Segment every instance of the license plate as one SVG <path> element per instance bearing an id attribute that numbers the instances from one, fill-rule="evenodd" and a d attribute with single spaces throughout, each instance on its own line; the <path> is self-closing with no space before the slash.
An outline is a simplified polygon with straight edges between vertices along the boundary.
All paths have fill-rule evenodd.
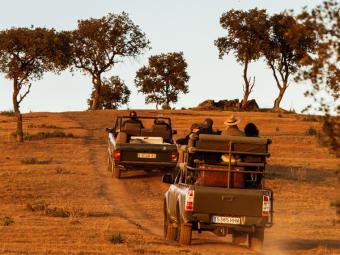
<path id="1" fill-rule="evenodd" d="M 212 221 L 213 223 L 226 224 L 239 224 L 241 223 L 241 219 L 237 217 L 230 217 L 218 216 L 214 216 L 212 217 Z"/>
<path id="2" fill-rule="evenodd" d="M 140 158 L 154 159 L 156 158 L 156 154 L 150 153 L 139 153 L 138 152 L 137 157 Z"/>

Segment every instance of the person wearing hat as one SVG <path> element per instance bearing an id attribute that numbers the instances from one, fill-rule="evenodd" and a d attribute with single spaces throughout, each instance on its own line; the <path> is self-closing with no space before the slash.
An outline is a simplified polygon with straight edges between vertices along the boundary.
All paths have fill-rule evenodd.
<path id="1" fill-rule="evenodd" d="M 224 123 L 227 127 L 222 133 L 222 135 L 231 136 L 244 136 L 244 133 L 238 128 L 237 124 L 240 122 L 240 118 L 238 118 L 233 115 L 231 115 Z"/>

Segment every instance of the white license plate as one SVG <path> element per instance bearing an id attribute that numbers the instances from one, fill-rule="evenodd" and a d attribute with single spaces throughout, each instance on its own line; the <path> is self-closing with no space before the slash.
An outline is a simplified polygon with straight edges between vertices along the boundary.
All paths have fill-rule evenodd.
<path id="1" fill-rule="evenodd" d="M 137 157 L 139 158 L 143 158 L 154 159 L 156 158 L 156 154 L 150 153 L 137 153 Z"/>
<path id="2" fill-rule="evenodd" d="M 239 224 L 241 223 L 241 219 L 237 217 L 230 217 L 218 216 L 214 216 L 212 217 L 212 221 L 213 223 L 226 224 Z"/>

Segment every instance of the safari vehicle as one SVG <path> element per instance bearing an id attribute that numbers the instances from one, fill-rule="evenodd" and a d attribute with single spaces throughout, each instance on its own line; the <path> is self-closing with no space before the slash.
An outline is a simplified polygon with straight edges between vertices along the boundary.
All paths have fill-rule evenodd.
<path id="1" fill-rule="evenodd" d="M 145 116 L 139 117 L 137 121 L 130 122 L 131 118 L 130 116 L 118 116 L 114 122 L 113 128 L 108 128 L 108 170 L 112 171 L 112 176 L 116 178 L 120 178 L 122 172 L 131 169 L 138 169 L 149 171 L 154 169 L 167 170 L 173 171 L 176 165 L 178 156 L 177 148 L 173 141 L 173 135 L 177 132 L 171 128 L 171 118 L 161 117 L 149 117 Z"/>
<path id="2" fill-rule="evenodd" d="M 273 193 L 271 189 L 265 187 L 265 173 L 266 159 L 269 155 L 267 146 L 271 143 L 270 139 L 254 137 L 246 137 L 200 134 L 191 134 L 188 145 L 180 147 L 183 153 L 183 161 L 179 162 L 173 175 L 167 174 L 163 175 L 163 182 L 171 184 L 164 197 L 164 235 L 167 240 L 178 240 L 180 244 L 191 245 L 192 231 L 210 231 L 219 236 L 232 235 L 232 242 L 236 244 L 246 243 L 251 249 L 258 249 L 262 247 L 265 228 L 271 227 L 273 223 Z"/>

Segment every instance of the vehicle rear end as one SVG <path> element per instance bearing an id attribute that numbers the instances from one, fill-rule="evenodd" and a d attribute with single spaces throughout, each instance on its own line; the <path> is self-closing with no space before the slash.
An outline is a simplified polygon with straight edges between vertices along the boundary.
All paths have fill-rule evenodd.
<path id="1" fill-rule="evenodd" d="M 263 229 L 272 226 L 273 200 L 273 192 L 268 189 L 228 189 L 217 187 L 213 187 L 199 186 L 195 185 L 190 188 L 184 199 L 184 217 L 186 221 L 193 224 L 193 229 L 198 231 L 207 230 L 211 230 L 222 233 L 231 233 L 235 230 L 247 232 L 253 232 L 259 228 Z"/>
<path id="2" fill-rule="evenodd" d="M 176 166 L 178 154 L 176 145 L 172 144 L 149 144 L 145 143 L 137 144 L 132 144 L 129 143 L 125 144 L 118 144 L 114 151 L 114 158 L 116 165 L 120 165 L 127 169 L 131 168 L 154 169 L 165 169 L 170 168 L 172 169 Z"/>

